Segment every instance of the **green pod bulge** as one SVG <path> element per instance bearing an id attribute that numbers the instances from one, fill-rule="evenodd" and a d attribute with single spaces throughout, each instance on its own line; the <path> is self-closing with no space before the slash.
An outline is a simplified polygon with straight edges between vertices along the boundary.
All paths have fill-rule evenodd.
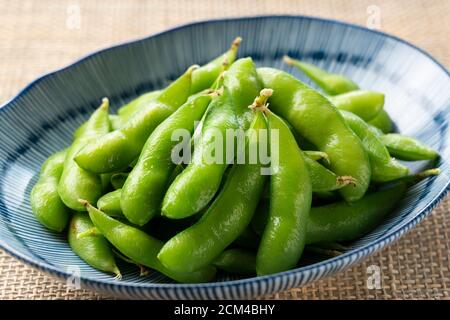
<path id="1" fill-rule="evenodd" d="M 337 190 L 349 185 L 356 185 L 356 180 L 349 176 L 337 176 L 336 174 L 319 163 L 313 160 L 308 157 L 304 157 L 304 160 L 307 166 L 309 174 L 313 192 L 325 192 Z"/>
<path id="2" fill-rule="evenodd" d="M 255 209 L 261 196 L 267 176 L 261 174 L 262 165 L 257 161 L 257 163 L 235 164 L 228 175 L 221 191 L 198 222 L 171 238 L 163 247 L 157 256 L 162 264 L 171 270 L 189 272 L 211 264 L 220 254 L 226 248 L 240 236 L 250 222 Z M 249 149 L 258 145 L 259 139 L 259 131 L 266 128 L 265 120 L 260 112 L 256 112 L 254 120 L 248 132 L 246 147 L 246 155 Z"/>
<path id="3" fill-rule="evenodd" d="M 117 189 L 117 190 L 107 193 L 98 199 L 97 205 L 98 209 L 104 212 L 110 216 L 120 218 L 124 218 L 122 211 L 120 202 L 121 194 L 122 189 Z"/>
<path id="4" fill-rule="evenodd" d="M 210 266 L 190 272 L 178 272 L 165 268 L 156 257 L 163 245 L 163 242 L 150 236 L 141 230 L 116 220 L 85 202 L 84 203 L 87 207 L 91 220 L 105 238 L 126 257 L 139 264 L 154 269 L 179 282 L 186 283 L 206 282 L 211 280 L 215 275 L 215 268 Z"/>
<path id="5" fill-rule="evenodd" d="M 172 134 L 179 130 L 183 130 L 192 134 L 196 121 L 199 121 L 202 117 L 211 100 L 212 96 L 201 94 L 191 98 L 182 106 L 158 126 L 149 137 L 143 148 L 136 164 L 128 176 L 122 189 L 121 204 L 122 211 L 126 218 L 131 222 L 138 225 L 144 225 L 152 218 L 160 213 L 160 206 L 166 190 L 169 179 L 176 165 L 173 158 L 172 151 L 179 141 L 172 139 Z"/>
<path id="6" fill-rule="evenodd" d="M 117 112 L 123 122 L 127 121 L 134 114 L 156 99 L 161 92 L 161 90 L 155 90 L 157 91 L 153 91 L 143 94 L 132 100 L 123 106 L 119 108 Z"/>
<path id="7" fill-rule="evenodd" d="M 330 97 L 329 99 L 337 108 L 341 110 L 345 110 L 353 113 L 357 115 L 361 118 L 366 121 L 373 119 L 383 110 L 385 94 L 379 92 L 366 90 L 357 90 L 346 93 Z"/>
<path id="8" fill-rule="evenodd" d="M 86 144 L 75 156 L 75 160 L 79 166 L 88 171 L 95 173 L 104 173 L 120 171 L 129 166 L 132 161 L 137 158 L 148 137 L 158 125 L 168 117 L 184 103 L 189 97 L 191 90 L 191 75 L 196 66 L 192 66 L 181 77 L 176 80 L 160 93 L 157 98 L 146 105 L 136 113 L 119 129 L 109 133 L 101 138 Z"/>
<path id="9" fill-rule="evenodd" d="M 109 115 L 110 125 L 111 123 L 111 129 L 114 130 L 118 129 L 122 123 L 121 118 L 116 115 Z M 87 126 L 88 121 L 85 121 L 84 123 L 75 130 L 73 134 L 73 138 L 74 140 L 81 136 L 86 128 Z"/>
<path id="10" fill-rule="evenodd" d="M 236 248 L 228 249 L 224 251 L 214 260 L 213 265 L 219 269 L 230 273 L 248 276 L 255 274 L 256 266 L 256 256 L 254 252 L 244 249 Z"/>
<path id="11" fill-rule="evenodd" d="M 272 172 L 270 179 L 270 207 L 269 218 L 264 230 L 257 254 L 256 263 L 256 270 L 258 275 L 265 275 L 289 270 L 296 265 L 304 250 L 308 215 L 311 206 L 312 194 L 312 188 L 308 170 L 302 152 L 297 145 L 296 141 L 290 130 L 283 120 L 269 111 L 267 116 L 270 135 L 276 129 L 280 140 L 270 139 L 271 166 Z M 273 163 L 276 158 L 278 163 Z"/>
<path id="12" fill-rule="evenodd" d="M 241 128 L 245 130 L 248 126 L 248 122 L 252 112 L 248 107 L 260 90 L 255 67 L 251 58 L 244 58 L 234 62 L 224 76 L 224 82 L 223 93 L 211 103 L 203 122 L 201 134 L 195 145 L 192 160 L 184 171 L 176 178 L 167 191 L 162 204 L 162 214 L 170 218 L 178 219 L 190 216 L 206 207 L 218 191 L 225 171 L 229 163 L 233 160 L 227 152 L 227 147 L 229 140 L 228 132 Z M 211 154 L 215 151 L 219 156 L 212 157 Z M 222 138 L 222 143 L 218 143 L 218 138 Z M 217 146 L 220 150 L 215 150 Z"/>
<path id="13" fill-rule="evenodd" d="M 397 179 L 407 175 L 410 169 L 391 158 L 388 151 L 379 138 L 370 128 L 369 125 L 356 115 L 352 113 L 342 110 L 341 112 L 346 122 L 360 139 L 369 157 L 372 173 L 371 180 L 377 182 L 385 182 Z"/>
<path id="14" fill-rule="evenodd" d="M 371 125 L 377 128 L 386 134 L 392 132 L 393 130 L 393 123 L 387 112 L 383 108 L 375 117 L 368 122 Z"/>
<path id="15" fill-rule="evenodd" d="M 56 153 L 52 155 L 46 160 L 42 166 L 39 177 L 30 194 L 30 203 L 32 211 L 40 223 L 49 229 L 54 231 L 61 232 L 66 226 L 69 220 L 70 210 L 62 201 L 58 193 L 58 185 L 63 169 L 66 152 L 65 150 Z"/>
<path id="16" fill-rule="evenodd" d="M 428 160 L 432 160 L 438 157 L 439 155 L 436 151 L 430 148 L 414 138 L 399 134 L 387 134 L 380 137 L 381 141 L 387 148 L 392 156 L 402 160 L 411 161 Z"/>
<path id="17" fill-rule="evenodd" d="M 87 263 L 93 267 L 99 270 L 113 273 L 120 277 L 120 272 L 115 262 L 114 255 L 108 242 L 101 234 L 91 235 L 85 235 L 81 237 L 77 236 L 79 235 L 93 229 L 95 227 L 86 213 L 75 212 L 72 217 L 68 233 L 68 242 L 73 252 L 75 253 Z"/>
<path id="18" fill-rule="evenodd" d="M 348 78 L 344 76 L 337 74 L 327 72 L 321 69 L 314 65 L 308 63 L 293 59 L 285 55 L 284 60 L 287 64 L 295 66 L 313 81 L 329 95 L 336 95 L 360 89 L 359 88 L 358 85 Z"/>
<path id="19" fill-rule="evenodd" d="M 329 100 L 318 92 L 287 73 L 276 69 L 268 68 L 258 68 L 258 73 L 265 87 L 273 89 L 274 93 L 270 100 L 271 110 L 288 121 L 300 135 L 315 145 L 321 151 L 325 152 L 330 157 L 330 169 L 339 176 L 352 176 L 356 182 L 356 186 L 347 185 L 339 190 L 340 194 L 348 201 L 355 201 L 361 198 L 367 190 L 370 180 L 371 173 L 369 159 L 367 154 L 359 139 L 346 124 L 342 116 Z"/>
<path id="20" fill-rule="evenodd" d="M 84 199 L 96 203 L 98 199 L 103 193 L 103 187 L 100 175 L 89 172 L 80 167 L 74 160 L 75 155 L 87 144 L 94 143 L 110 131 L 110 124 L 108 114 L 109 100 L 104 98 L 101 105 L 92 115 L 88 121 L 86 127 L 83 132 L 72 144 L 67 151 L 62 174 L 58 186 L 58 192 L 65 205 L 74 210 L 79 211 L 85 210 L 84 206 L 79 203 L 77 199 Z"/>

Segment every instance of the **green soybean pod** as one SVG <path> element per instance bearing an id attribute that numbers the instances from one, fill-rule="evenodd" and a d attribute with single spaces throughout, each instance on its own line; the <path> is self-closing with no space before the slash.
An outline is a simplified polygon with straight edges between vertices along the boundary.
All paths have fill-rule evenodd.
<path id="1" fill-rule="evenodd" d="M 278 134 L 278 140 L 270 138 L 271 165 L 272 173 L 270 177 L 270 206 L 269 219 L 265 227 L 257 253 L 256 270 L 258 275 L 270 274 L 288 270 L 295 266 L 300 258 L 304 249 L 308 215 L 311 206 L 312 196 L 312 185 L 302 151 L 298 147 L 296 141 L 289 128 L 278 116 L 269 111 L 267 113 L 269 135 L 276 130 Z"/>
<path id="2" fill-rule="evenodd" d="M 411 161 L 428 160 L 432 160 L 438 157 L 439 155 L 436 151 L 430 148 L 421 142 L 414 138 L 399 134 L 391 133 L 393 134 L 387 134 L 380 137 L 381 141 L 387 148 L 389 152 L 392 156 L 402 160 Z"/>
<path id="3" fill-rule="evenodd" d="M 330 97 L 329 99 L 337 108 L 341 110 L 345 110 L 353 113 L 357 115 L 361 118 L 366 121 L 373 119 L 383 110 L 385 94 L 379 92 L 367 90 L 357 90 Z"/>
<path id="4" fill-rule="evenodd" d="M 113 191 L 106 194 L 99 198 L 97 205 L 98 209 L 104 212 L 110 216 L 113 217 L 124 218 L 121 207 L 120 202 L 121 194 L 121 190 L 120 188 L 118 189 Z"/>
<path id="5" fill-rule="evenodd" d="M 74 210 L 79 211 L 85 210 L 84 206 L 79 203 L 77 199 L 86 199 L 95 203 L 103 193 L 103 187 L 100 175 L 89 172 L 80 167 L 73 159 L 78 152 L 85 144 L 94 142 L 106 134 L 110 131 L 110 123 L 108 113 L 109 102 L 107 98 L 104 98 L 101 105 L 92 115 L 88 121 L 86 127 L 83 132 L 72 144 L 67 151 L 62 174 L 58 186 L 58 192 L 65 205 Z"/>
<path id="6" fill-rule="evenodd" d="M 359 89 L 358 85 L 348 78 L 344 76 L 337 74 L 327 72 L 321 69 L 314 65 L 308 63 L 293 59 L 287 56 L 284 56 L 284 62 L 290 65 L 294 66 L 303 72 L 329 95 L 335 95 L 357 90 Z"/>
<path id="7" fill-rule="evenodd" d="M 158 126 L 149 137 L 143 148 L 136 164 L 128 176 L 122 189 L 121 202 L 122 212 L 129 221 L 133 223 L 141 226 L 147 223 L 153 217 L 160 214 L 160 208 L 167 186 L 168 181 L 176 165 L 173 158 L 172 150 L 180 142 L 171 137 L 181 130 L 183 134 L 187 133 L 191 134 L 194 130 L 195 122 L 201 119 L 211 100 L 211 96 L 204 94 L 199 94 L 191 98 L 182 106 Z"/>
<path id="8" fill-rule="evenodd" d="M 79 212 L 75 212 L 72 217 L 68 233 L 68 242 L 73 252 L 75 253 L 87 263 L 93 267 L 99 270 L 116 274 L 119 279 L 121 277 L 120 272 L 115 262 L 114 255 L 108 242 L 101 234 L 91 235 L 85 235 L 79 238 L 79 235 L 93 229 L 95 227 L 86 213 Z"/>
<path id="9" fill-rule="evenodd" d="M 178 272 L 165 268 L 156 257 L 163 245 L 163 242 L 152 237 L 143 231 L 137 228 L 121 222 L 107 215 L 84 201 L 81 202 L 88 208 L 89 216 L 94 224 L 105 238 L 126 257 L 139 264 L 154 269 L 179 282 L 186 283 L 206 282 L 211 280 L 215 275 L 215 268 L 210 266 L 190 272 Z"/>
<path id="10" fill-rule="evenodd" d="M 375 117 L 368 122 L 371 125 L 381 130 L 385 134 L 389 133 L 393 131 L 393 123 L 388 113 L 383 108 Z"/>
<path id="11" fill-rule="evenodd" d="M 192 66 L 180 77 L 172 83 L 158 95 L 158 97 L 135 114 L 119 129 L 111 132 L 105 135 L 101 138 L 86 144 L 75 156 L 75 160 L 79 166 L 88 171 L 99 174 L 104 173 L 120 171 L 129 166 L 132 161 L 137 158 L 145 143 L 149 136 L 157 126 L 188 100 L 191 90 L 191 75 L 193 71 L 197 66 Z"/>
<path id="12" fill-rule="evenodd" d="M 60 177 L 62 173 L 66 151 L 64 150 L 51 155 L 43 164 L 40 173 L 39 178 L 32 190 L 30 196 L 30 202 L 32 211 L 40 223 L 49 229 L 54 231 L 61 232 L 66 226 L 69 220 L 70 210 L 62 201 L 57 190 Z"/>
<path id="13" fill-rule="evenodd" d="M 385 182 L 397 179 L 407 175 L 410 169 L 391 158 L 389 152 L 380 140 L 363 120 L 354 114 L 346 111 L 341 111 L 342 114 L 346 122 L 360 139 L 369 157 L 372 173 L 371 181 L 380 182 Z"/>
<path id="14" fill-rule="evenodd" d="M 255 275 L 256 271 L 256 257 L 255 253 L 249 250 L 238 248 L 232 248 L 224 251 L 214 260 L 213 265 L 219 269 L 233 274 L 245 275 L 246 276 Z"/>
<path id="15" fill-rule="evenodd" d="M 361 199 L 350 204 L 343 201 L 319 207 L 313 207 L 310 211 L 306 238 L 308 244 L 324 242 L 334 242 L 355 240 L 377 226 L 404 196 L 406 189 L 406 183 L 399 183 L 380 191 L 368 194 Z"/>
<path id="16" fill-rule="evenodd" d="M 350 176 L 356 180 L 356 186 L 347 185 L 338 191 L 348 201 L 356 201 L 364 195 L 369 185 L 371 173 L 369 158 L 359 139 L 346 124 L 342 116 L 327 98 L 291 75 L 283 71 L 271 68 L 257 68 L 258 73 L 265 87 L 273 89 L 274 93 L 270 99 L 271 110 L 289 122 L 300 135 L 315 145 L 321 151 L 327 153 L 330 159 L 330 169 L 339 176 Z"/>
<path id="17" fill-rule="evenodd" d="M 176 235 L 167 242 L 158 254 L 158 258 L 164 266 L 171 270 L 189 272 L 210 264 L 243 232 L 250 222 L 255 209 L 261 196 L 267 176 L 261 174 L 262 164 L 258 163 L 235 164 L 228 175 L 221 191 L 198 222 Z M 251 148 L 256 148 L 259 142 L 260 130 L 266 129 L 266 123 L 262 113 L 258 110 L 248 132 L 246 150 L 246 155 Z"/>

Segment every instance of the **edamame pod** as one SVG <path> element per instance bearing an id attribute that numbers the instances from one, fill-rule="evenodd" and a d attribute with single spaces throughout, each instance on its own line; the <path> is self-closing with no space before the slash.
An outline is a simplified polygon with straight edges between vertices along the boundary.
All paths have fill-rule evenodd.
<path id="1" fill-rule="evenodd" d="M 267 114 L 269 134 L 274 130 L 278 131 L 278 141 L 270 140 L 271 159 L 278 159 L 277 163 L 272 163 L 272 174 L 270 178 L 270 208 L 269 219 L 265 227 L 257 253 L 256 264 L 256 270 L 258 275 L 272 274 L 290 269 L 296 265 L 304 250 L 308 216 L 311 206 L 312 188 L 308 170 L 302 152 L 297 145 L 296 141 L 290 130 L 283 120 L 268 110 Z"/>
<path id="2" fill-rule="evenodd" d="M 86 144 L 78 153 L 74 158 L 78 165 L 88 171 L 95 173 L 103 173 L 119 171 L 125 168 L 138 156 L 148 137 L 154 129 L 188 99 L 191 91 L 191 75 L 197 66 L 192 66 L 179 78 L 171 84 L 159 94 L 157 98 L 131 117 L 121 128 L 110 133 L 101 138 Z"/>
<path id="3" fill-rule="evenodd" d="M 221 191 L 201 219 L 193 225 L 171 238 L 163 247 L 157 256 L 162 264 L 171 270 L 189 272 L 211 264 L 218 255 L 227 247 L 241 234 L 250 222 L 263 190 L 266 178 L 261 172 L 262 166 L 258 159 L 257 163 L 235 164 L 228 175 Z M 258 110 L 247 134 L 246 155 L 251 147 L 257 148 L 260 130 L 266 129 L 266 123 L 262 113 Z"/>
<path id="4" fill-rule="evenodd" d="M 90 217 L 93 223 L 110 243 L 124 255 L 137 263 L 156 270 L 179 282 L 185 283 L 206 282 L 211 280 L 215 274 L 215 268 L 210 266 L 190 272 L 178 272 L 164 267 L 157 258 L 157 254 L 163 246 L 163 242 L 150 236 L 143 231 L 114 219 L 89 204 L 85 201 L 81 201 L 87 208 Z"/>
<path id="5" fill-rule="evenodd" d="M 75 253 L 87 263 L 93 267 L 99 270 L 116 274 L 119 279 L 120 277 L 120 272 L 115 262 L 114 255 L 108 242 L 101 234 L 91 235 L 85 235 L 81 237 L 77 236 L 79 235 L 93 229 L 95 227 L 86 213 L 75 212 L 72 217 L 68 233 L 68 241 L 72 250 Z"/>
<path id="6" fill-rule="evenodd" d="M 384 102 L 384 94 L 379 92 L 366 90 L 357 90 L 330 97 L 329 99 L 337 108 L 341 110 L 345 110 L 353 113 L 357 115 L 361 118 L 366 121 L 373 119 L 383 110 Z"/>
<path id="7" fill-rule="evenodd" d="M 193 97 L 159 125 L 150 136 L 144 146 L 137 162 L 135 166 L 128 176 L 122 189 L 121 202 L 122 212 L 129 221 L 133 223 L 141 226 L 145 224 L 156 215 L 160 213 L 160 206 L 166 190 L 168 180 L 176 165 L 172 156 L 172 149 L 180 142 L 171 138 L 172 134 L 179 130 L 183 130 L 192 134 L 196 121 L 200 120 L 209 104 L 211 100 L 211 96 L 202 94 Z"/>
<path id="8" fill-rule="evenodd" d="M 192 92 L 196 93 L 208 88 L 214 83 L 219 76 L 223 69 L 224 64 L 231 65 L 235 61 L 237 54 L 239 46 L 242 40 L 239 36 L 235 39 L 234 39 L 229 50 L 220 56 L 206 64 L 195 70 L 192 75 Z"/>
<path id="9" fill-rule="evenodd" d="M 184 171 L 176 178 L 167 191 L 162 204 L 162 214 L 170 218 L 178 219 L 190 216 L 204 208 L 212 199 L 216 193 L 221 183 L 223 175 L 228 165 L 234 159 L 226 151 L 230 136 L 226 133 L 240 128 L 244 129 L 248 128 L 249 114 L 251 117 L 251 111 L 248 107 L 260 90 L 255 68 L 251 58 L 244 58 L 234 62 L 224 76 L 224 89 L 222 95 L 212 102 L 204 119 L 201 136 L 195 146 L 192 160 Z M 216 156 L 211 156 L 214 150 Z M 220 146 L 220 150 L 215 149 Z"/>
<path id="10" fill-rule="evenodd" d="M 58 193 L 65 205 L 74 210 L 79 211 L 86 210 L 83 206 L 77 200 L 81 198 L 94 202 L 95 204 L 103 193 L 103 187 L 100 175 L 95 174 L 87 171 L 82 168 L 74 161 L 74 157 L 83 146 L 88 143 L 95 143 L 98 139 L 106 134 L 110 131 L 110 124 L 108 114 L 109 100 L 104 98 L 101 105 L 92 115 L 88 121 L 86 127 L 83 132 L 72 144 L 67 151 L 62 174 L 58 186 Z"/>
<path id="11" fill-rule="evenodd" d="M 346 201 L 355 201 L 361 198 L 367 190 L 371 176 L 369 159 L 359 139 L 346 124 L 342 116 L 329 100 L 315 90 L 311 88 L 284 71 L 270 68 L 258 68 L 258 74 L 263 82 L 264 86 L 273 89 L 274 93 L 270 100 L 271 110 L 288 121 L 300 135 L 310 141 L 321 151 L 327 153 L 330 159 L 330 169 L 339 176 L 352 176 L 356 182 L 356 186 L 346 186 L 339 191 Z"/>
<path id="12" fill-rule="evenodd" d="M 290 65 L 294 66 L 303 72 L 321 88 L 329 95 L 336 95 L 352 91 L 359 89 L 358 85 L 351 80 L 344 76 L 337 74 L 330 73 L 323 70 L 314 65 L 308 63 L 293 59 L 287 56 L 284 56 L 284 62 Z"/>
<path id="13" fill-rule="evenodd" d="M 30 203 L 32 211 L 40 223 L 49 229 L 54 231 L 61 232 L 66 226 L 69 220 L 70 210 L 62 201 L 58 193 L 58 184 L 63 170 L 64 160 L 67 152 L 64 150 L 51 155 L 43 164 L 40 173 L 39 178 L 32 190 L 30 196 Z"/>
<path id="14" fill-rule="evenodd" d="M 387 148 L 389 152 L 392 156 L 402 160 L 410 161 L 429 160 L 435 159 L 439 154 L 434 150 L 425 145 L 419 141 L 417 139 L 400 134 L 387 134 L 380 137 L 381 141 Z"/>
<path id="15" fill-rule="evenodd" d="M 383 190 L 369 194 L 357 201 L 350 204 L 343 201 L 320 207 L 314 207 L 310 210 L 307 232 L 307 243 L 331 242 L 346 241 L 354 240 L 368 232 L 378 225 L 403 197 L 407 186 L 403 183 L 399 183 Z"/>
<path id="16" fill-rule="evenodd" d="M 359 117 L 352 113 L 342 110 L 341 112 L 346 122 L 360 139 L 369 157 L 372 171 L 372 175 L 371 179 L 376 182 L 385 182 L 397 179 L 407 175 L 410 169 L 391 158 L 388 151 L 377 136 L 370 130 L 369 126 Z"/>

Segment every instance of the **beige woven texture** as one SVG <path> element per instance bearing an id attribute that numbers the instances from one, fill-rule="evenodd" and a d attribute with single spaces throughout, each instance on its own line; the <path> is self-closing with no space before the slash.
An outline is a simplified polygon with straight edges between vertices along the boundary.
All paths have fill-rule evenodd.
<path id="1" fill-rule="evenodd" d="M 403 38 L 425 49 L 450 69 L 450 44 L 447 37 L 450 27 L 450 1 L 411 0 L 397 1 L 356 0 L 328 1 L 323 0 L 299 1 L 279 1 L 213 0 L 172 1 L 168 0 L 142 1 L 88 1 L 74 0 L 62 1 L 43 0 L 29 1 L 1 0 L 0 5 L 0 89 L 0 102 L 6 101 L 37 76 L 63 66 L 92 51 L 125 41 L 142 37 L 180 24 L 213 18 L 265 14 L 302 14 L 342 20 L 376 28 Z M 449 214 L 449 197 L 419 226 L 398 241 L 369 259 L 346 271 L 313 284 L 262 298 L 269 299 L 450 299 L 449 242 L 450 219 Z M 68 289 L 65 284 L 27 266 L 0 250 L 0 299 L 96 299 L 109 298 L 89 291 Z M 379 267 L 381 272 L 381 289 L 368 289 L 367 282 L 370 275 L 367 268 L 372 265 Z"/>

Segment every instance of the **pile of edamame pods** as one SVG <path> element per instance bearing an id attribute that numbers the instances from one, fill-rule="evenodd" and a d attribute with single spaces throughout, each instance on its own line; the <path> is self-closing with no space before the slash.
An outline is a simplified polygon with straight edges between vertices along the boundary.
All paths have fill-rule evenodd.
<path id="1" fill-rule="evenodd" d="M 93 268 L 120 276 L 116 260 L 121 259 L 149 272 L 157 271 L 178 282 L 188 283 L 212 281 L 217 270 L 240 275 L 265 275 L 288 270 L 297 266 L 304 251 L 335 253 L 345 247 L 346 242 L 357 239 L 378 225 L 402 198 L 408 186 L 439 171 L 433 168 L 413 175 L 401 161 L 435 160 L 439 154 L 415 139 L 393 132 L 393 125 L 385 109 L 383 93 L 363 89 L 346 77 L 324 71 L 313 65 L 286 57 L 284 62 L 296 67 L 321 88 L 319 92 L 285 71 L 271 68 L 257 68 L 250 57 L 236 59 L 241 38 L 236 38 L 228 51 L 203 66 L 193 66 L 164 89 L 143 94 L 120 108 L 116 114 L 108 114 L 109 100 L 104 98 L 100 106 L 75 133 L 71 145 L 48 158 L 42 166 L 39 179 L 31 193 L 30 203 L 37 219 L 50 230 L 67 233 L 70 248 Z M 252 147 L 265 145 L 270 155 L 270 164 L 258 156 L 252 161 L 237 162 L 235 155 L 230 161 L 224 151 L 224 161 L 204 162 L 219 132 L 225 139 L 236 139 L 226 135 L 228 130 L 242 130 L 244 134 L 243 157 L 249 156 Z M 186 163 L 173 162 L 173 155 L 179 140 L 173 138 L 174 132 L 181 129 L 192 134 L 186 150 L 191 150 L 191 160 Z"/>

